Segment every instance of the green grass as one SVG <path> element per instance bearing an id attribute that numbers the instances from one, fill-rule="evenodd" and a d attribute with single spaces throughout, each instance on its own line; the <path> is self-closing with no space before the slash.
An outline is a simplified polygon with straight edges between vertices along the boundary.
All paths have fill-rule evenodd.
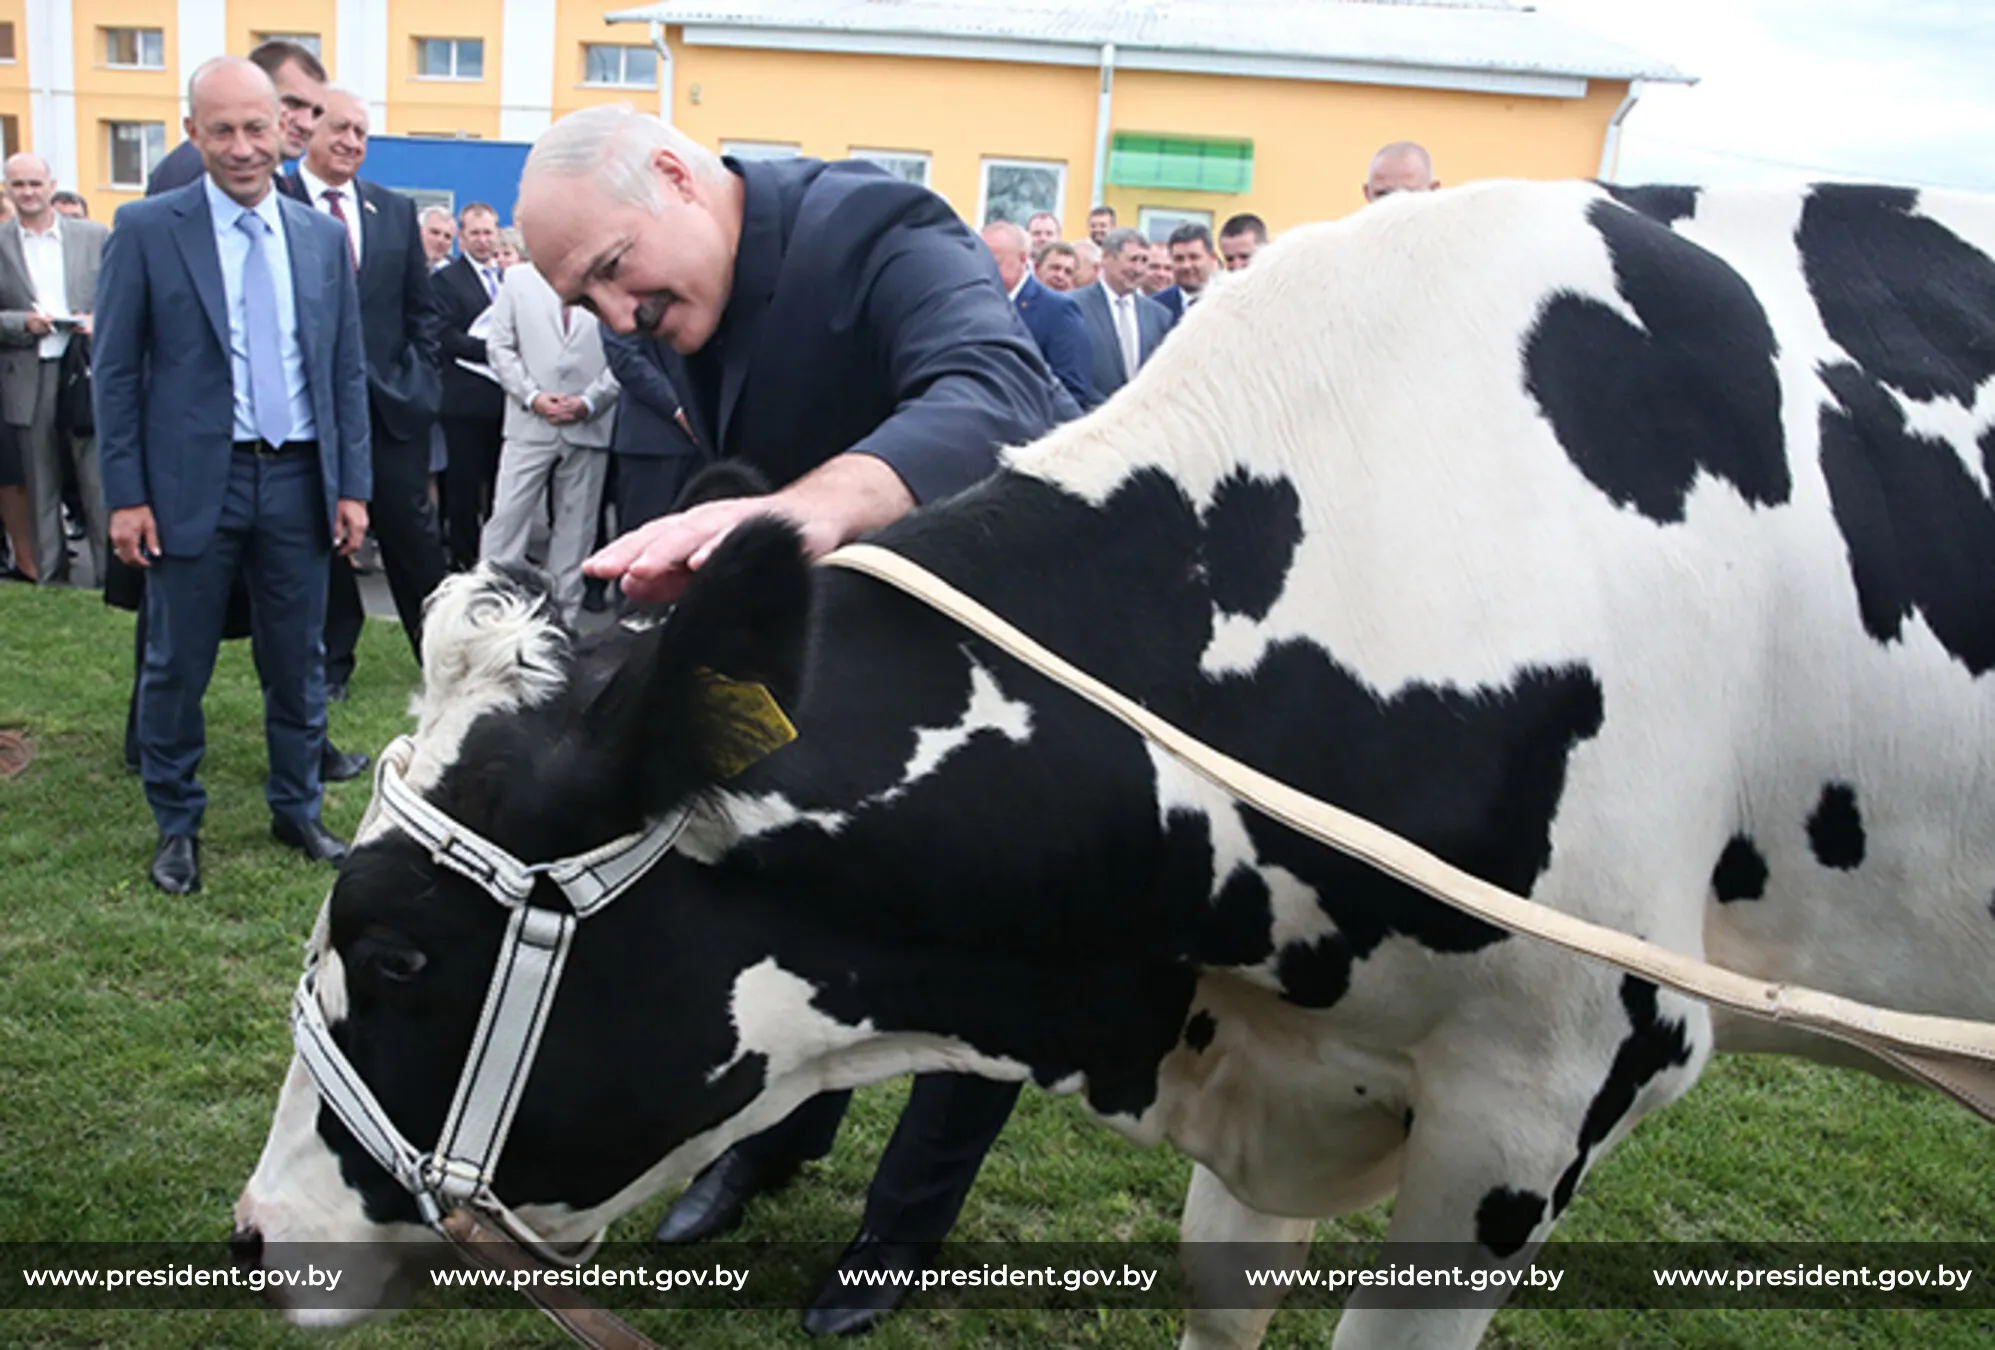
<path id="1" fill-rule="evenodd" d="M 0 789 L 0 1241 L 219 1241 L 237 1191 L 254 1164 L 290 1052 L 284 1018 L 304 938 L 331 875 L 268 839 L 259 699 L 246 643 L 227 643 L 210 693 L 203 892 L 166 898 L 144 880 L 155 834 L 138 783 L 119 768 L 130 667 L 130 620 L 85 595 L 0 586 L 0 726 L 26 726 L 40 747 L 32 768 Z M 1561 1239 L 1982 1240 L 1995 1219 L 1995 1177 L 1986 1128 L 1936 1096 L 1786 1061 L 1721 1062 L 1689 1101 L 1652 1122 L 1597 1169 L 1559 1231 Z M 1091 1123 L 1072 1101 L 1028 1093 L 971 1198 L 957 1235 L 974 1241 L 1169 1239 L 1190 1165 L 1168 1150 L 1136 1151 Z M 1897 1346 L 1985 1347 L 1995 1342 L 1995 1313 L 1555 1313 L 1512 1311 L 1499 1315 L 1487 1343 L 1505 1347 L 1686 1346 L 1794 1350 Z M 262 1312 L 37 1312 L 0 1313 L 0 1347 L 321 1346 Z M 746 1240 L 844 1239 L 854 1229 L 871 1167 L 892 1126 L 902 1089 L 889 1084 L 863 1093 L 831 1160 L 751 1216 Z M 1154 1346 L 1175 1338 L 1178 1318 L 1168 1313 L 1061 1314 L 1031 1312 L 903 1314 L 870 1339 L 875 1346 Z M 350 703 L 331 713 L 338 743 L 374 751 L 402 729 L 415 671 L 398 628 L 370 622 Z M 550 1325 L 526 1312 L 419 1312 L 341 1336 L 341 1348 L 548 1346 L 563 1343 Z M 806 1343 L 789 1312 L 633 1313 L 632 1320 L 667 1346 L 742 1347 Z M 1326 1345 L 1335 1315 L 1301 1311 L 1276 1318 L 1272 1346 Z M 330 788 L 325 814 L 333 829 L 350 833 L 365 806 L 366 781 Z M 1323 1236 L 1371 1237 L 1383 1228 L 1382 1210 L 1323 1227 Z M 617 1238 L 641 1238 L 663 1206 L 656 1201 L 618 1227 Z"/>

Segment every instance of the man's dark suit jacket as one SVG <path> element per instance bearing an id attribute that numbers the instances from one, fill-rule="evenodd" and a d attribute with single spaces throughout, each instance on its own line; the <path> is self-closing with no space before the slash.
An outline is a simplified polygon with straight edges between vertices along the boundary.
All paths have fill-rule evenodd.
<path id="1" fill-rule="evenodd" d="M 1089 376 L 1090 356 L 1089 341 L 1078 304 L 1071 297 L 1044 286 L 1028 273 L 1014 303 L 1053 373 L 1072 396 L 1081 411 L 1098 403 Z"/>
<path id="2" fill-rule="evenodd" d="M 200 182 L 120 208 L 105 252 L 94 322 L 93 387 L 106 504 L 111 510 L 147 505 L 153 510 L 164 555 L 187 558 L 201 553 L 213 537 L 223 506 L 219 485 L 228 481 L 235 412 L 226 293 L 205 186 Z M 338 498 L 366 500 L 372 495 L 368 420 L 356 297 L 345 242 L 335 224 L 294 201 L 281 200 L 301 344 L 316 429 L 329 539 Z"/>
<path id="3" fill-rule="evenodd" d="M 698 443 L 712 454 L 743 459 L 781 486 L 847 449 L 876 455 L 896 471 L 919 503 L 957 493 L 993 470 L 998 447 L 1031 441 L 1055 424 L 1059 386 L 1013 310 L 988 250 L 941 198 L 865 163 L 799 159 L 726 163 L 744 180 L 744 208 L 732 295 L 713 339 L 691 358 L 665 353 L 666 375 L 684 397 Z"/>
<path id="4" fill-rule="evenodd" d="M 359 197 L 362 241 L 358 279 L 362 328 L 367 350 L 369 386 L 373 409 L 387 435 L 399 441 L 423 443 L 426 452 L 428 433 L 440 406 L 438 311 L 412 199 L 368 181 L 357 178 L 347 187 Z M 302 178 L 287 174 L 292 194 L 303 193 Z"/>
<path id="5" fill-rule="evenodd" d="M 1120 345 L 1107 297 L 1099 281 L 1072 293 L 1081 310 L 1089 341 L 1091 355 L 1090 378 L 1098 401 L 1103 401 L 1126 381 Z M 1139 295 L 1135 298 L 1138 318 L 1139 363 L 1147 363 L 1171 328 L 1169 313 L 1150 298 Z"/>
<path id="6" fill-rule="evenodd" d="M 1157 293 L 1150 298 L 1168 310 L 1173 328 L 1182 319 L 1185 308 L 1183 294 L 1180 287 L 1174 285 Z"/>
<path id="7" fill-rule="evenodd" d="M 157 196 L 201 178 L 206 172 L 204 162 L 197 148 L 191 140 L 184 140 L 159 162 L 147 179 L 145 193 L 147 197 Z"/>
<path id="8" fill-rule="evenodd" d="M 687 413 L 666 369 L 673 357 L 668 347 L 650 337 L 617 335 L 605 327 L 600 335 L 607 360 L 621 387 L 612 452 L 625 461 L 616 467 L 620 530 L 627 530 L 670 511 L 688 480 L 708 461 L 692 437 Z"/>
<path id="9" fill-rule="evenodd" d="M 504 415 L 504 393 L 498 384 L 456 364 L 459 359 L 487 365 L 486 341 L 469 336 L 468 328 L 491 303 L 474 263 L 466 256 L 460 256 L 429 275 L 439 311 L 439 340 L 442 366 L 440 415 L 452 418 L 499 421 Z"/>

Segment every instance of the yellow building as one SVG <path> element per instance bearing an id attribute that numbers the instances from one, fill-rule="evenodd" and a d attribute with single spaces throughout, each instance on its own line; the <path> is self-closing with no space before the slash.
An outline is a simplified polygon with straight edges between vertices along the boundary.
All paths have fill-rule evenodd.
<path id="1" fill-rule="evenodd" d="M 82 191 L 101 218 L 139 192 L 153 163 L 179 140 L 184 79 L 201 60 L 280 34 L 317 50 L 335 78 L 367 99 L 376 135 L 525 142 L 562 114 L 596 102 L 628 101 L 663 115 L 706 144 L 739 155 L 865 156 L 930 185 L 972 221 L 1051 209 L 1074 238 L 1097 201 L 1152 231 L 1252 210 L 1276 229 L 1353 210 L 1370 154 L 1383 143 L 1410 138 L 1429 147 L 1444 182 L 1495 176 L 1567 177 L 1611 174 L 1615 131 L 1646 81 L 1684 79 L 1675 69 L 1509 0 L 1093 0 L 742 0 L 617 10 L 589 0 L 0 0 L 0 136 L 49 160 L 59 183 Z"/>

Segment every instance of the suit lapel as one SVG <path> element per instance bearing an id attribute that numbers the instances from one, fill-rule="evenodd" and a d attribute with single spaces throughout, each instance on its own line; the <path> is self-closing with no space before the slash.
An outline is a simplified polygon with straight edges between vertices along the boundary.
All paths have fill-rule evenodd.
<path id="1" fill-rule="evenodd" d="M 295 329 L 308 378 L 316 363 L 315 341 L 317 326 L 307 317 L 317 315 L 324 300 L 322 259 L 308 228 L 313 209 L 279 197 L 279 214 L 283 218 L 295 307 Z"/>
<path id="2" fill-rule="evenodd" d="M 774 185 L 758 183 L 758 165 L 743 164 L 744 216 L 732 296 L 716 336 L 724 342 L 718 423 L 712 445 L 725 448 L 734 413 L 746 375 L 754 357 L 760 326 L 773 297 L 783 260 L 779 197 Z"/>
<path id="3" fill-rule="evenodd" d="M 66 304 L 71 313 L 86 313 L 92 311 L 92 293 L 94 289 L 94 274 L 89 264 L 87 239 L 80 229 L 64 229 L 62 235 L 65 275 L 64 279 Z"/>
<path id="4" fill-rule="evenodd" d="M 193 281 L 195 290 L 207 315 L 221 349 L 225 354 L 231 351 L 225 292 L 215 234 L 215 224 L 208 205 L 203 179 L 180 191 L 184 197 L 176 206 L 177 218 L 172 228 L 172 233 Z"/>

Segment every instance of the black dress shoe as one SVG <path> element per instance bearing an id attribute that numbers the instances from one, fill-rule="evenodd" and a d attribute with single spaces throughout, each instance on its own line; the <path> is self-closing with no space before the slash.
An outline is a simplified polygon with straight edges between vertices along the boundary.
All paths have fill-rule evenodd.
<path id="1" fill-rule="evenodd" d="M 863 1227 L 841 1256 L 837 1269 L 802 1315 L 802 1328 L 812 1336 L 843 1336 L 868 1331 L 902 1305 L 920 1272 L 929 1267 L 940 1244 L 931 1242 L 891 1242 Z"/>
<path id="2" fill-rule="evenodd" d="M 348 687 L 344 681 L 329 681 L 325 687 L 325 696 L 328 703 L 344 703 L 348 701 Z"/>
<path id="3" fill-rule="evenodd" d="M 150 870 L 150 877 L 154 885 L 168 894 L 183 895 L 197 891 L 200 887 L 198 860 L 198 840 L 191 836 L 162 834 Z"/>
<path id="4" fill-rule="evenodd" d="M 796 1175 L 797 1163 L 768 1168 L 737 1147 L 728 1150 L 701 1172 L 670 1207 L 653 1234 L 658 1242 L 677 1244 L 698 1242 L 728 1232 L 740 1222 L 747 1203 L 757 1195 L 782 1189 Z"/>
<path id="5" fill-rule="evenodd" d="M 347 843 L 327 830 L 317 818 L 302 821 L 273 816 L 271 830 L 272 836 L 280 842 L 299 849 L 311 860 L 338 863 L 347 856 Z"/>
<path id="6" fill-rule="evenodd" d="M 365 752 L 342 752 L 328 740 L 323 748 L 321 764 L 321 777 L 323 782 L 343 782 L 356 778 L 366 771 L 370 764 L 370 757 Z"/>

